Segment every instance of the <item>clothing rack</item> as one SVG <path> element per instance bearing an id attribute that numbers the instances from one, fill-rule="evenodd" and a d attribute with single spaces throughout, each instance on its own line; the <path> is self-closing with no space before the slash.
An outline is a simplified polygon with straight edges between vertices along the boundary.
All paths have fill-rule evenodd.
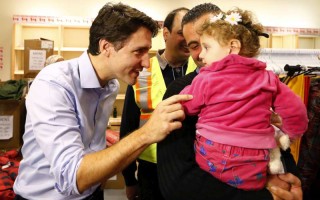
<path id="1" fill-rule="evenodd" d="M 263 48 L 265 49 L 261 49 L 259 56 L 256 58 L 262 61 L 267 63 L 267 70 L 271 70 L 277 74 L 282 75 L 287 75 L 287 71 L 283 68 L 287 65 L 293 66 L 297 66 L 299 65 L 301 66 L 316 67 L 320 66 L 320 49 L 283 49 Z"/>
<path id="2" fill-rule="evenodd" d="M 282 81 L 283 82 L 286 84 L 288 84 L 290 80 L 297 76 L 301 75 L 316 76 L 320 73 L 320 67 L 311 66 L 293 65 L 286 64 L 284 67 L 284 70 L 287 72 L 286 75 Z"/>

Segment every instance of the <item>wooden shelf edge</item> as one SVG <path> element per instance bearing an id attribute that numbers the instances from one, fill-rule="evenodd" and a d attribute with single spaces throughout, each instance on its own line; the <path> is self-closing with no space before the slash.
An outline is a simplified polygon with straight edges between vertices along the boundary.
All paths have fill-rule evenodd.
<path id="1" fill-rule="evenodd" d="M 14 73 L 14 75 L 24 75 L 24 70 L 15 70 Z"/>
<path id="2" fill-rule="evenodd" d="M 110 117 L 109 119 L 109 123 L 110 125 L 114 125 L 119 126 L 121 123 L 121 116 L 120 116 L 116 118 Z"/>
<path id="3" fill-rule="evenodd" d="M 125 94 L 118 94 L 116 98 L 118 100 L 124 100 L 125 98 Z"/>
<path id="4" fill-rule="evenodd" d="M 87 48 L 85 47 L 63 47 L 59 50 L 67 52 L 65 51 L 75 51 L 80 52 L 81 51 L 82 52 L 87 50 Z"/>
<path id="5" fill-rule="evenodd" d="M 15 47 L 14 50 L 23 51 L 24 51 L 24 47 L 18 46 L 19 47 Z M 54 47 L 54 51 L 59 51 L 59 48 L 58 47 Z"/>

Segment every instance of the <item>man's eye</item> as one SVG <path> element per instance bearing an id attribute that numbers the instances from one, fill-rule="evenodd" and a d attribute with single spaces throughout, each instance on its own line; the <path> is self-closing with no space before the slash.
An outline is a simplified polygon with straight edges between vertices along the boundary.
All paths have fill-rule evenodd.
<path id="1" fill-rule="evenodd" d="M 136 56 L 142 56 L 147 53 L 148 53 L 148 49 L 137 49 L 139 50 L 135 50 L 134 53 Z"/>
<path id="2" fill-rule="evenodd" d="M 196 44 L 192 45 L 189 46 L 190 49 L 195 50 L 200 46 Z"/>
<path id="3" fill-rule="evenodd" d="M 137 54 L 141 54 L 143 52 L 140 50 L 136 50 L 135 53 Z"/>
<path id="4" fill-rule="evenodd" d="M 133 52 L 138 55 L 139 55 L 143 54 L 147 52 L 148 51 L 144 49 L 140 49 Z"/>

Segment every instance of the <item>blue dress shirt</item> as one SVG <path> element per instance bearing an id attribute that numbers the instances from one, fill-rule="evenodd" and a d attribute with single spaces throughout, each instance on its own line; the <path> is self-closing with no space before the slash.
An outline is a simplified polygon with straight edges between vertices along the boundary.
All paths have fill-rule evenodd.
<path id="1" fill-rule="evenodd" d="M 101 87 L 88 55 L 85 51 L 79 58 L 55 63 L 44 68 L 37 76 L 33 82 L 26 99 L 27 115 L 23 139 L 24 143 L 22 149 L 23 159 L 20 164 L 18 175 L 14 184 L 14 192 L 28 199 L 52 199 L 56 200 L 61 199 L 82 199 L 90 195 L 99 186 L 97 185 L 80 194 L 76 185 L 76 173 L 79 166 L 84 155 L 104 149 L 106 145 L 105 133 L 109 117 L 112 111 L 113 105 L 119 89 L 119 83 L 116 79 L 110 80 L 105 87 Z"/>

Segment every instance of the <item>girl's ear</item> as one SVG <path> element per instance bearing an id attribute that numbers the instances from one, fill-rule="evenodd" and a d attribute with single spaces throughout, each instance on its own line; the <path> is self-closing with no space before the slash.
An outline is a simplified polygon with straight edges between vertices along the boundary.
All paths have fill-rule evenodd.
<path id="1" fill-rule="evenodd" d="M 239 54 L 241 46 L 241 42 L 237 39 L 231 39 L 229 45 L 230 43 L 230 54 Z"/>

